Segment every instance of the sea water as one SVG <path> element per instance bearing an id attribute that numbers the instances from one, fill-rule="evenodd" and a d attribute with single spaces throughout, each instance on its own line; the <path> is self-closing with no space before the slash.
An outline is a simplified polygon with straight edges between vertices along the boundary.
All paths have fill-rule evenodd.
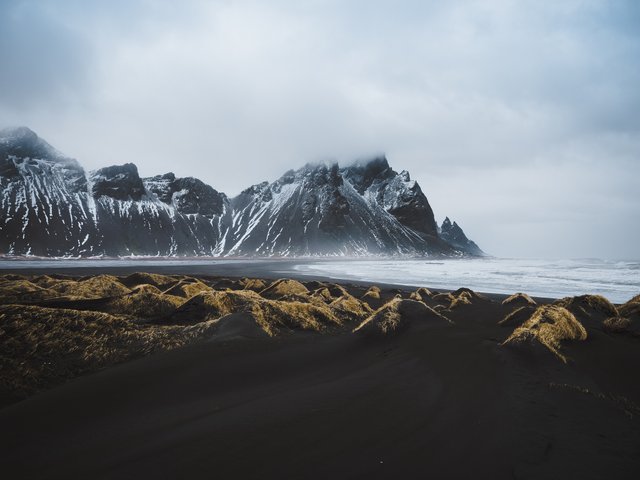
<path id="1" fill-rule="evenodd" d="M 478 259 L 426 260 L 373 260 L 333 261 L 297 264 L 295 268 L 299 273 L 325 276 L 339 280 L 350 280 L 408 285 L 450 290 L 465 287 L 481 292 L 504 294 L 518 292 L 525 292 L 533 296 L 556 298 L 590 293 L 603 295 L 615 303 L 622 303 L 640 293 L 640 261 L 608 261 L 596 259 L 556 260 L 483 258 Z"/>
<path id="2" fill-rule="evenodd" d="M 425 259 L 402 260 L 398 259 L 263 259 L 257 260 L 208 258 L 172 259 L 144 258 L 121 259 L 56 259 L 0 260 L 0 273 L 8 271 L 28 271 L 42 273 L 56 272 L 61 273 L 73 268 L 73 273 L 90 274 L 102 273 L 125 274 L 135 271 L 152 271 L 169 274 L 174 273 L 229 276 L 327 277 L 337 281 L 344 280 L 428 287 L 434 289 L 453 290 L 464 286 L 480 292 L 507 294 L 522 291 L 534 296 L 554 298 L 585 294 L 601 294 L 615 303 L 622 303 L 640 293 L 640 261 L 610 261 L 594 259 L 556 260 L 494 258 L 437 260 Z"/>

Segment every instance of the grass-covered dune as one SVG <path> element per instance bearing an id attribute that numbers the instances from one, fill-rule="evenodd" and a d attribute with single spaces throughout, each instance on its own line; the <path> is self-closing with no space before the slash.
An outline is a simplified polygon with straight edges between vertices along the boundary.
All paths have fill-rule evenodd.
<path id="1" fill-rule="evenodd" d="M 0 277 L 0 338 L 2 342 L 0 381 L 3 403 L 9 403 L 77 376 L 139 357 L 213 339 L 288 335 L 296 331 L 337 334 L 392 335 L 415 323 L 439 322 L 464 328 L 474 314 L 472 310 L 460 315 L 465 309 L 490 310 L 496 314 L 496 323 L 513 329 L 503 340 L 504 345 L 540 344 L 564 363 L 568 360 L 562 352 L 562 343 L 585 341 L 590 329 L 619 334 L 636 335 L 640 321 L 640 297 L 633 298 L 626 304 L 616 307 L 603 297 L 591 295 L 561 299 L 550 305 L 539 305 L 526 294 L 517 293 L 499 302 L 467 289 L 438 293 L 421 287 L 415 291 L 383 291 L 378 285 L 367 288 L 320 282 L 302 282 L 291 279 L 268 281 L 257 279 L 197 278 L 181 275 L 136 273 L 126 276 L 100 275 L 84 277 L 53 275 L 30 276 L 6 275 Z M 461 316 L 462 320 L 456 323 L 452 318 Z"/>
<path id="2" fill-rule="evenodd" d="M 10 478 L 208 478 L 211 471 L 224 478 L 325 478 L 343 472 L 338 478 L 490 477 L 495 478 L 632 478 L 640 469 L 640 385 L 634 372 L 640 363 L 640 295 L 618 306 L 595 294 L 551 300 L 518 293 L 508 296 L 484 295 L 465 288 L 450 292 L 290 279 L 224 278 L 138 272 L 126 276 L 4 275 L 0 277 L 0 419 L 3 428 L 0 459 Z"/>

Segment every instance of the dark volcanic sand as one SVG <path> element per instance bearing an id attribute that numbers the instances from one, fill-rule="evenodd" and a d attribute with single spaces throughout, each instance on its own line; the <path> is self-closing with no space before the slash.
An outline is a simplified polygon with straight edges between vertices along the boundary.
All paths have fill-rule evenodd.
<path id="1" fill-rule="evenodd" d="M 588 341 L 563 345 L 563 351 L 571 360 L 565 365 L 545 349 L 512 348 L 499 345 L 514 329 L 495 325 L 505 312 L 497 302 L 461 306 L 450 314 L 456 325 L 439 322 L 416 322 L 396 335 L 365 339 L 348 331 L 328 334 L 298 333 L 272 338 L 224 338 L 140 359 L 76 379 L 0 410 L 0 463 L 4 478 L 116 478 L 493 478 L 639 478 L 640 467 L 640 389 L 636 373 L 640 360 L 639 340 L 628 336 L 591 332 Z"/>

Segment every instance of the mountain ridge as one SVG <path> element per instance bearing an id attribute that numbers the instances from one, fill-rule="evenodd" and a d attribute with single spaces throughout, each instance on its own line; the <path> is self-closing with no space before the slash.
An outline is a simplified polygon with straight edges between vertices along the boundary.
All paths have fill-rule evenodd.
<path id="1" fill-rule="evenodd" d="M 142 179 L 135 164 L 114 165 L 86 172 L 76 160 L 62 154 L 26 127 L 0 130 L 0 207 L 1 217 L 0 254 L 52 257 L 139 256 L 429 256 L 478 256 L 484 254 L 459 228 L 438 227 L 426 196 L 407 171 L 395 172 L 383 155 L 342 167 L 336 163 L 309 163 L 298 169 L 286 171 L 278 180 L 252 185 L 231 199 L 195 177 L 178 178 L 171 172 Z"/>

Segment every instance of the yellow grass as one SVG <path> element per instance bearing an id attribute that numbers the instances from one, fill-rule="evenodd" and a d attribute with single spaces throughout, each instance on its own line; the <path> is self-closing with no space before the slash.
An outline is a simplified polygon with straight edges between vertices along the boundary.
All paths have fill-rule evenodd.
<path id="1" fill-rule="evenodd" d="M 462 305 L 472 305 L 472 296 L 468 291 L 463 291 L 453 298 L 449 307 L 450 311 L 451 310 Z"/>
<path id="2" fill-rule="evenodd" d="M 301 283 L 295 280 L 289 279 L 280 279 L 275 281 L 268 287 L 261 291 L 260 295 L 266 298 L 276 298 L 288 295 L 305 295 L 309 294 L 309 290 Z"/>
<path id="3" fill-rule="evenodd" d="M 36 285 L 27 280 L 22 279 L 18 280 L 10 280 L 0 283 L 0 304 L 21 303 L 31 303 L 58 296 L 57 292 Z"/>
<path id="4" fill-rule="evenodd" d="M 606 298 L 600 295 L 581 295 L 583 296 L 568 297 L 558 300 L 553 303 L 566 308 L 574 313 L 583 312 L 590 316 L 594 313 L 602 314 L 610 317 L 619 315 L 615 306 Z"/>
<path id="5" fill-rule="evenodd" d="M 623 317 L 618 316 L 606 318 L 603 323 L 603 329 L 608 332 L 613 333 L 622 333 L 628 331 L 631 324 L 630 319 Z"/>
<path id="6" fill-rule="evenodd" d="M 215 334 L 220 319 L 235 313 L 248 314 L 265 333 L 275 335 L 294 329 L 317 331 L 355 321 L 360 322 L 373 314 L 367 303 L 352 296 L 340 285 L 322 283 L 312 296 L 304 285 L 294 280 L 279 280 L 266 287 L 261 280 L 247 279 L 229 285 L 244 290 L 215 290 L 196 278 L 137 273 L 122 278 L 106 275 L 76 279 L 71 277 L 49 276 L 30 277 L 7 275 L 0 277 L 0 315 L 0 386 L 20 397 L 64 380 L 108 365 L 154 352 L 178 347 Z M 40 306 L 6 305 L 7 301 L 27 303 L 53 300 L 67 308 L 51 308 Z M 371 292 L 379 293 L 379 289 L 373 288 Z"/>
<path id="7" fill-rule="evenodd" d="M 517 323 L 522 323 L 525 319 L 524 317 L 528 318 L 534 310 L 534 307 L 530 306 L 522 306 L 515 309 L 498 322 L 499 325 L 504 326 L 512 326 Z"/>
<path id="8" fill-rule="evenodd" d="M 318 298 L 327 303 L 331 302 L 334 298 L 331 293 L 329 289 L 326 287 L 321 287 L 315 290 L 314 290 L 312 294 L 310 295 L 314 298 Z"/>
<path id="9" fill-rule="evenodd" d="M 334 300 L 329 305 L 329 306 L 336 316 L 346 321 L 362 320 L 371 314 L 372 310 L 367 303 L 357 299 L 351 295 L 345 292 L 345 294 Z"/>
<path id="10" fill-rule="evenodd" d="M 440 293 L 432 295 L 430 298 L 441 305 L 447 305 L 448 310 L 452 310 L 463 305 L 471 305 L 475 299 L 486 301 L 486 297 L 482 296 L 467 288 L 461 288 L 451 293 Z"/>
<path id="11" fill-rule="evenodd" d="M 634 318 L 640 321 L 640 302 L 635 302 L 631 301 L 624 304 L 618 307 L 618 311 L 621 316 L 628 317 L 629 319 Z"/>
<path id="12" fill-rule="evenodd" d="M 348 296 L 349 294 L 345 288 L 339 285 L 330 283 L 326 285 L 326 289 L 327 288 L 332 298 L 338 298 L 342 296 Z"/>
<path id="13" fill-rule="evenodd" d="M 283 301 L 266 299 L 251 290 L 239 290 L 237 291 L 222 291 L 203 292 L 191 298 L 180 307 L 176 313 L 183 323 L 192 314 L 191 323 L 214 320 L 233 313 L 249 313 L 260 327 L 268 334 L 272 336 L 277 334 L 282 328 L 289 329 L 299 329 L 319 331 L 328 325 L 342 325 L 342 320 L 325 303 L 315 304 L 291 300 Z"/>
<path id="14" fill-rule="evenodd" d="M 162 291 L 157 287 L 153 285 L 149 284 L 138 284 L 132 288 L 132 293 L 147 293 L 162 294 Z"/>
<path id="15" fill-rule="evenodd" d="M 502 305 L 508 305 L 512 304 L 527 305 L 534 306 L 538 304 L 527 294 L 519 292 L 508 297 L 502 301 Z"/>
<path id="16" fill-rule="evenodd" d="M 379 300 L 380 298 L 381 289 L 377 286 L 372 286 L 363 294 L 362 299 L 372 299 Z"/>
<path id="17" fill-rule="evenodd" d="M 535 340 L 544 346 L 561 360 L 566 363 L 568 359 L 560 352 L 561 346 L 561 342 L 565 340 L 586 340 L 587 336 L 587 332 L 583 326 L 570 311 L 561 306 L 555 305 L 544 305 L 537 308 L 529 319 L 524 322 L 520 327 L 516 328 L 512 334 L 503 342 L 503 345 L 524 343 L 525 342 Z"/>
<path id="18" fill-rule="evenodd" d="M 388 302 L 374 312 L 357 327 L 353 331 L 358 332 L 386 335 L 397 331 L 407 322 L 431 317 L 435 317 L 443 320 L 448 323 L 452 323 L 450 319 L 421 302 L 408 299 L 394 298 Z"/>
<path id="19" fill-rule="evenodd" d="M 143 284 L 147 284 L 155 286 L 160 290 L 165 290 L 173 284 L 175 284 L 177 277 L 174 277 L 152 273 L 140 272 L 136 272 L 120 279 L 121 284 L 133 289 L 135 287 Z"/>
<path id="20" fill-rule="evenodd" d="M 38 390 L 52 386 L 66 379 L 116 363 L 155 352 L 180 347 L 207 334 L 207 327 L 198 331 L 190 331 L 174 326 L 143 326 L 137 325 L 120 316 L 97 312 L 47 308 L 32 306 L 5 305 L 0 307 L 0 382 L 4 388 L 14 393 L 18 399 Z"/>
<path id="21" fill-rule="evenodd" d="M 171 314 L 180 306 L 185 302 L 184 298 L 172 295 L 158 293 L 151 291 L 141 291 L 139 290 L 134 293 L 120 297 L 112 298 L 104 308 L 104 311 L 145 319 L 150 318 L 161 318 Z"/>
<path id="22" fill-rule="evenodd" d="M 48 288 L 52 285 L 60 281 L 60 278 L 56 278 L 52 276 L 46 275 L 40 275 L 29 278 L 30 282 L 43 288 Z"/>
<path id="23" fill-rule="evenodd" d="M 213 289 L 197 279 L 187 278 L 180 281 L 163 292 L 164 294 L 177 296 L 189 299 L 190 298 L 200 293 L 213 291 Z"/>
<path id="24" fill-rule="evenodd" d="M 357 327 L 353 330 L 356 332 L 366 329 L 378 331 L 383 334 L 387 334 L 395 331 L 399 328 L 401 317 L 399 311 L 399 306 L 402 300 L 397 298 L 394 298 L 381 307 L 366 319 Z"/>
<path id="25" fill-rule="evenodd" d="M 267 287 L 266 283 L 261 279 L 249 278 L 244 278 L 240 281 L 244 289 L 259 292 L 263 290 Z"/>
<path id="26" fill-rule="evenodd" d="M 330 324 L 339 325 L 343 323 L 326 307 L 321 307 L 307 303 L 293 302 L 285 302 L 268 300 L 264 300 L 254 304 L 251 309 L 251 313 L 257 322 L 265 332 L 271 336 L 278 334 L 283 328 L 288 329 L 296 329 L 320 331 Z"/>
<path id="27" fill-rule="evenodd" d="M 420 287 L 415 291 L 411 293 L 409 298 L 413 300 L 419 301 L 423 301 L 433 296 L 432 292 L 426 288 L 422 287 Z"/>
<path id="28" fill-rule="evenodd" d="M 49 289 L 56 292 L 60 296 L 89 299 L 103 298 L 122 295 L 130 293 L 130 289 L 123 285 L 118 278 L 112 275 L 96 275 L 98 276 L 89 277 L 78 280 L 60 280 L 50 285 Z"/>
<path id="29" fill-rule="evenodd" d="M 639 303 L 640 303 L 640 294 L 639 294 L 630 299 L 626 304 Z"/>
<path id="30" fill-rule="evenodd" d="M 450 293 L 440 293 L 433 296 L 432 299 L 438 303 L 442 304 L 446 304 L 450 305 L 455 299 L 455 297 Z"/>

